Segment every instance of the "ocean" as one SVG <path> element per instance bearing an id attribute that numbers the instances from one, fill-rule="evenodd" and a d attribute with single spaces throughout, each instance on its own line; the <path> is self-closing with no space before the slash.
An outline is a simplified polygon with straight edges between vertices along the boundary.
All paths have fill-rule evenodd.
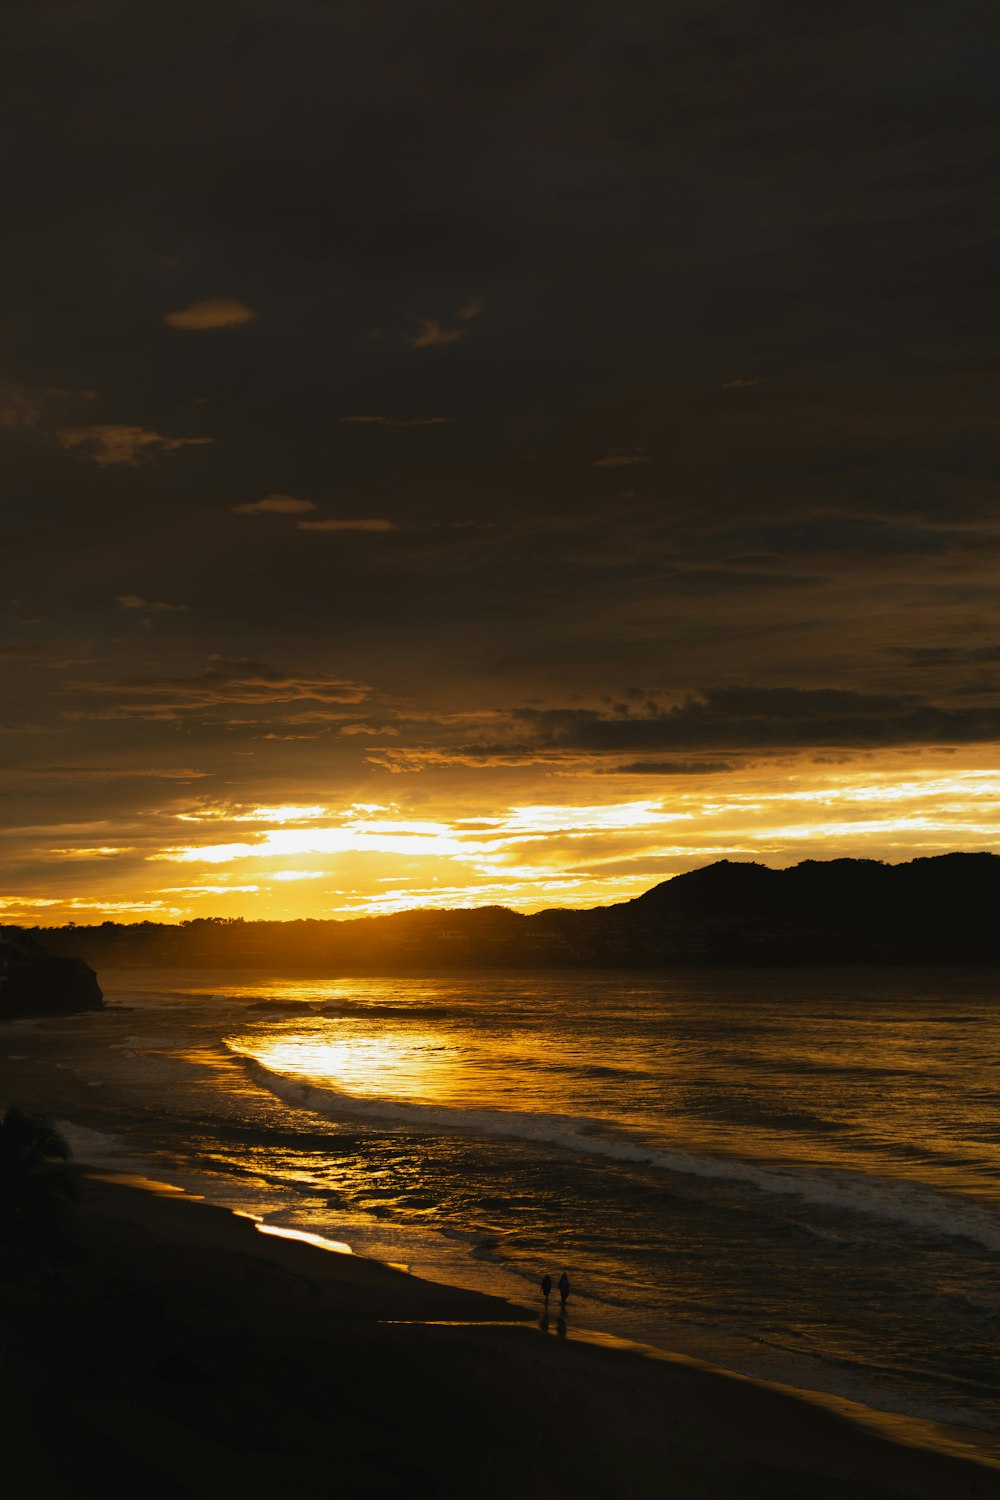
<path id="1" fill-rule="evenodd" d="M 18 1068 L 48 1058 L 82 1082 L 61 1122 L 79 1159 L 172 1183 L 269 1223 L 307 1231 L 437 1280 L 498 1293 L 541 1309 L 540 1276 L 570 1275 L 569 1324 L 672 1349 L 757 1377 L 847 1396 L 878 1408 L 1000 1431 L 1000 975 L 996 971 L 829 968 L 795 970 L 465 974 L 439 978 L 283 978 L 225 971 L 103 971 L 107 1012 L 0 1026 L 4 1094 L 16 1101 Z"/>

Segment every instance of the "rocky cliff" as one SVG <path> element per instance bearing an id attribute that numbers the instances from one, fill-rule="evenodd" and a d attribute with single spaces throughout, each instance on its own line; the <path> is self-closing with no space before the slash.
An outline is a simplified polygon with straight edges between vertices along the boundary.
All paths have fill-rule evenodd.
<path id="1" fill-rule="evenodd" d="M 51 955 L 39 943 L 17 929 L 0 929 L 0 1021 L 103 1009 L 103 996 L 94 971 L 82 958 Z"/>

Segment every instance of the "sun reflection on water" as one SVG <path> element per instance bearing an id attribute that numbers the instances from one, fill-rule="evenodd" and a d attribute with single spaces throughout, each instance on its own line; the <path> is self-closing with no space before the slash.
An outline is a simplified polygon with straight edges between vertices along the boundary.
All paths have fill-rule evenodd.
<path id="1" fill-rule="evenodd" d="M 390 1097 L 398 1099 L 442 1102 L 453 1095 L 459 1048 L 444 1035 L 432 1032 L 415 1033 L 402 1031 L 381 1031 L 377 1034 L 341 1031 L 336 1037 L 303 1033 L 268 1040 L 246 1039 L 232 1043 L 233 1048 L 273 1072 L 304 1079 L 317 1086 L 327 1086 L 361 1097 Z"/>

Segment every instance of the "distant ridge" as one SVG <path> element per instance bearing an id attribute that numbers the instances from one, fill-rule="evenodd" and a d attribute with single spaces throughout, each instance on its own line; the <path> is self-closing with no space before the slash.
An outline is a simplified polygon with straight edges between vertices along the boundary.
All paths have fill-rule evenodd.
<path id="1" fill-rule="evenodd" d="M 1000 965 L 1000 856 L 987 853 L 953 853 L 891 865 L 872 860 L 807 861 L 786 869 L 725 860 L 679 875 L 624 903 L 587 910 L 553 909 L 526 916 L 499 906 L 453 910 L 420 910 L 348 921 L 245 922 L 241 919 L 198 919 L 175 926 L 146 923 L 46 929 L 39 933 L 51 950 L 79 957 L 94 965 L 250 967 L 278 972 L 375 973 L 429 972 L 453 968 L 628 967 L 643 968 L 682 965 L 786 965 L 851 963 Z"/>
<path id="2" fill-rule="evenodd" d="M 691 959 L 712 962 L 895 962 L 1000 963 L 1000 856 L 987 853 L 953 853 L 891 865 L 872 860 L 807 861 L 783 870 L 757 864 L 721 861 L 661 884 L 625 905 L 648 950 L 651 945 L 661 954 L 667 946 Z"/>

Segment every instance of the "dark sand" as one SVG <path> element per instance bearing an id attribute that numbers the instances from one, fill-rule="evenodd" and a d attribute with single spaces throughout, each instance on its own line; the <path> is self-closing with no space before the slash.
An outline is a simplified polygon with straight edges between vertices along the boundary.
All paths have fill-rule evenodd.
<path id="1" fill-rule="evenodd" d="M 32 1496 L 146 1499 L 189 1496 L 501 1497 L 552 1500 L 574 1497 L 673 1497 L 677 1500 L 887 1500 L 890 1496 L 948 1500 L 1000 1500 L 1000 1460 L 961 1451 L 962 1433 L 870 1413 L 844 1402 L 811 1400 L 670 1356 L 647 1358 L 633 1351 L 543 1333 L 526 1312 L 493 1298 L 428 1283 L 370 1261 L 259 1233 L 250 1221 L 190 1199 L 107 1180 L 85 1179 L 75 1236 L 76 1258 L 26 1282 L 6 1279 L 1 1286 L 0 1388 L 5 1473 L 20 1475 Z"/>

